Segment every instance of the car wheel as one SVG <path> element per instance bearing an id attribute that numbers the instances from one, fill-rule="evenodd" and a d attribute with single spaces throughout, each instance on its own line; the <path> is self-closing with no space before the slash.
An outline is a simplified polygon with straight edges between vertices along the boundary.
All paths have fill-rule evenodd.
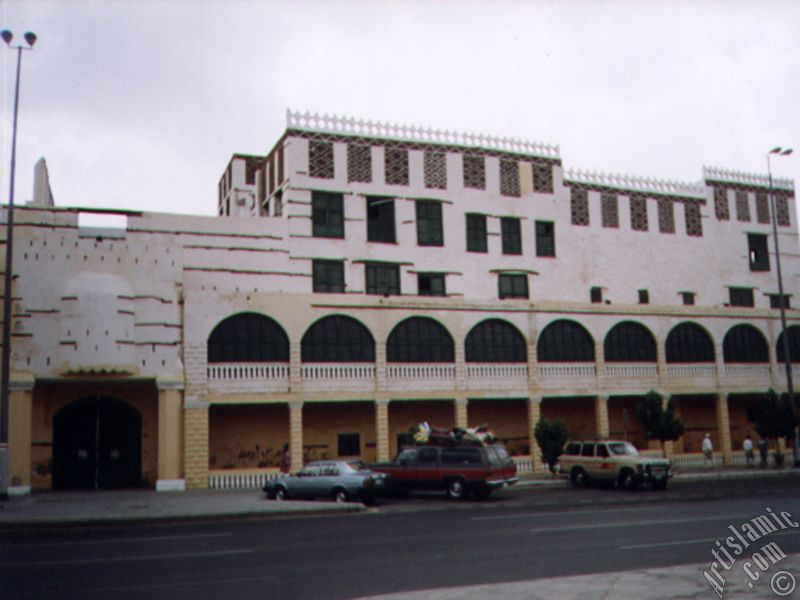
<path id="1" fill-rule="evenodd" d="M 278 501 L 282 501 L 288 499 L 288 494 L 285 488 L 281 487 L 277 488 L 274 494 L 274 498 Z"/>
<path id="2" fill-rule="evenodd" d="M 581 487 L 587 485 L 587 476 L 585 471 L 581 468 L 574 468 L 571 473 L 571 480 L 573 484 L 577 487 Z"/>
<path id="3" fill-rule="evenodd" d="M 335 502 L 339 503 L 343 503 L 349 501 L 349 497 L 346 491 L 342 488 L 338 488 L 332 491 L 332 498 Z"/>
<path id="4" fill-rule="evenodd" d="M 624 490 L 633 491 L 637 489 L 638 485 L 635 475 L 632 470 L 627 470 L 620 473 L 619 483 L 619 487 Z"/>
<path id="5" fill-rule="evenodd" d="M 452 479 L 447 482 L 447 496 L 452 499 L 464 499 L 466 492 L 465 486 L 463 481 L 459 479 Z"/>

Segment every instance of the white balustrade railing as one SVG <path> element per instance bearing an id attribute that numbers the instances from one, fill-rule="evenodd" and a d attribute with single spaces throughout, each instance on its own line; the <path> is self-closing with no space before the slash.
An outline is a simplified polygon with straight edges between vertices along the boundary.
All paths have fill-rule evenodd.
<path id="1" fill-rule="evenodd" d="M 513 456 L 512 458 L 516 466 L 518 475 L 523 474 L 528 474 L 533 472 L 533 463 L 531 457 L 527 455 L 521 455 L 519 456 Z"/>
<path id="2" fill-rule="evenodd" d="M 289 367 L 288 363 L 214 363 L 208 365 L 208 370 L 207 372 L 209 380 L 234 380 L 257 379 L 273 379 L 288 378 L 289 374 Z"/>
<path id="3" fill-rule="evenodd" d="M 725 378 L 736 379 L 746 379 L 755 383 L 761 381 L 766 385 L 771 376 L 771 370 L 769 364 L 726 364 L 724 367 L 724 374 Z"/>
<path id="4" fill-rule="evenodd" d="M 278 469 L 268 469 L 266 470 L 239 470 L 211 471 L 209 474 L 209 489 L 221 490 L 234 489 L 261 489 L 265 485 L 267 481 L 278 477 L 280 473 Z"/>
<path id="5" fill-rule="evenodd" d="M 455 364 L 445 363 L 405 363 L 401 364 L 388 364 L 386 369 L 387 379 L 418 380 L 431 380 L 454 379 L 456 373 Z"/>
<path id="6" fill-rule="evenodd" d="M 596 377 L 596 367 L 594 363 L 543 363 L 538 365 L 538 372 L 540 377 L 544 379 L 565 380 L 584 379 L 588 379 Z"/>
<path id="7" fill-rule="evenodd" d="M 374 379 L 376 371 L 374 363 L 317 363 L 313 364 L 303 364 L 301 371 L 304 380 L 359 380 Z"/>
<path id="8" fill-rule="evenodd" d="M 465 374 L 467 378 L 474 379 L 527 379 L 528 375 L 528 371 L 527 364 L 499 363 L 468 363 L 465 367 Z"/>
<path id="9" fill-rule="evenodd" d="M 656 364 L 646 363 L 606 363 L 605 368 L 606 377 L 623 378 L 634 378 L 638 379 L 651 378 L 656 378 L 658 375 L 658 369 Z"/>
<path id="10" fill-rule="evenodd" d="M 677 378 L 716 378 L 716 365 L 705 363 L 685 363 L 683 364 L 667 364 L 667 376 Z"/>

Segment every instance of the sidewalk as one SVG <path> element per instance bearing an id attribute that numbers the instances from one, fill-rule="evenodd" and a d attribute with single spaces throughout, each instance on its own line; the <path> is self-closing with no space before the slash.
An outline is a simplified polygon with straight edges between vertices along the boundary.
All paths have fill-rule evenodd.
<path id="1" fill-rule="evenodd" d="M 181 520 L 281 516 L 301 514 L 318 514 L 360 511 L 365 507 L 358 503 L 349 503 L 290 501 L 268 501 L 259 489 L 222 491 L 198 490 L 179 492 L 156 492 L 152 490 L 130 490 L 87 492 L 43 492 L 9 499 L 0 503 L 0 529 L 14 528 L 52 524 L 71 525 L 110 523 L 115 524 L 155 520 L 177 521 Z"/>

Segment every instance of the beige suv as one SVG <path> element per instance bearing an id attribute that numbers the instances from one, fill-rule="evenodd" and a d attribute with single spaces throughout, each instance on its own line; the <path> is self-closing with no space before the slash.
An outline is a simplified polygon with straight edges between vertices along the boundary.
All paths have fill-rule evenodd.
<path id="1" fill-rule="evenodd" d="M 646 457 L 641 456 L 635 446 L 628 441 L 604 440 L 569 442 L 559 460 L 560 471 L 569 477 L 575 486 L 585 485 L 591 481 L 616 483 L 620 489 L 635 490 L 641 483 L 648 483 L 658 490 L 664 490 L 672 473 L 670 461 L 662 458 Z"/>

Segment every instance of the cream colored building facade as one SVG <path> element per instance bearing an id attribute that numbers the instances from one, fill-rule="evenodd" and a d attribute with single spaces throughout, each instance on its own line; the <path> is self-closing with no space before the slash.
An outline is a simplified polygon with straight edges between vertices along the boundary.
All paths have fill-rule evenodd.
<path id="1" fill-rule="evenodd" d="M 733 462 L 745 435 L 754 433 L 748 413 L 767 389 L 786 389 L 767 177 L 707 167 L 699 184 L 565 170 L 557 146 L 288 112 L 286 132 L 266 156 L 233 156 L 219 183 L 219 217 L 206 217 L 117 211 L 122 227 L 102 229 L 81 226 L 81 210 L 34 203 L 16 212 L 10 427 L 11 490 L 153 486 L 158 490 L 259 485 L 276 471 L 286 443 L 295 468 L 312 458 L 359 457 L 367 461 L 390 459 L 412 424 L 422 421 L 438 426 L 489 424 L 511 449 L 522 471 L 542 469 L 531 428 L 541 416 L 562 418 L 574 436 L 624 436 L 646 446 L 634 413 L 636 403 L 651 389 L 675 399 L 687 433 L 666 451 L 678 458 L 699 452 L 701 436 L 710 431 L 721 460 Z M 800 267 L 793 181 L 776 180 L 774 186 L 786 295 L 795 303 Z M 798 313 L 789 309 L 790 341 L 795 355 Z"/>

